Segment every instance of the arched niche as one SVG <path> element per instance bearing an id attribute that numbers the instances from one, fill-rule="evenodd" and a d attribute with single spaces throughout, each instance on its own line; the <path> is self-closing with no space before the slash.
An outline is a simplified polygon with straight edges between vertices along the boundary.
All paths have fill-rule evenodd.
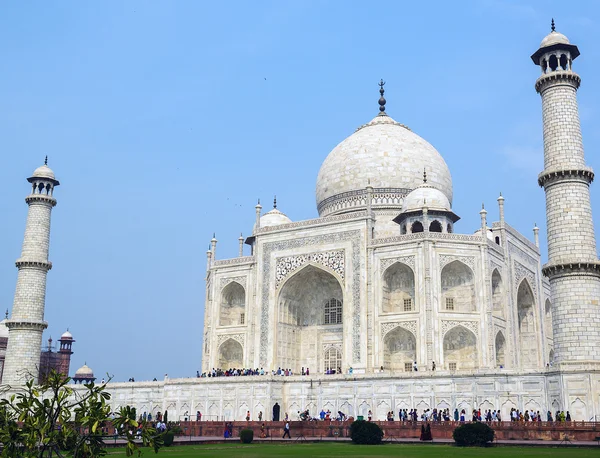
<path id="1" fill-rule="evenodd" d="M 494 269 L 491 279 L 492 287 L 492 298 L 493 314 L 500 317 L 504 317 L 504 296 L 505 298 L 503 281 L 498 269 Z"/>
<path id="2" fill-rule="evenodd" d="M 464 327 L 459 325 L 451 329 L 445 334 L 443 342 L 444 362 L 447 369 L 454 369 L 463 370 L 474 369 L 479 366 L 478 359 L 477 339 L 474 333 Z"/>
<path id="3" fill-rule="evenodd" d="M 506 367 L 505 363 L 506 359 L 505 360 L 506 348 L 506 340 L 503 333 L 500 331 L 496 334 L 495 341 L 496 367 Z"/>
<path id="4" fill-rule="evenodd" d="M 552 315 L 552 308 L 550 300 L 546 299 L 544 307 L 544 318 L 545 336 L 549 339 L 553 339 Z"/>
<path id="5" fill-rule="evenodd" d="M 221 295 L 220 311 L 219 318 L 219 325 L 224 326 L 239 325 L 245 323 L 245 290 L 238 282 L 231 282 L 223 288 Z"/>
<path id="6" fill-rule="evenodd" d="M 424 231 L 424 229 L 423 225 L 420 221 L 416 221 L 412 223 L 411 228 L 411 233 L 419 233 Z"/>
<path id="7" fill-rule="evenodd" d="M 415 310 L 415 280 L 413 270 L 405 264 L 397 262 L 393 264 L 385 270 L 383 277 L 382 313 L 392 313 L 409 312 Z"/>
<path id="8" fill-rule="evenodd" d="M 476 311 L 476 298 L 474 280 L 474 275 L 470 268 L 462 262 L 455 260 L 445 265 L 441 272 L 442 300 L 441 307 L 442 311 L 469 312 Z"/>
<path id="9" fill-rule="evenodd" d="M 343 341 L 343 334 L 342 330 L 344 301 L 342 286 L 336 277 L 331 273 L 315 265 L 309 264 L 295 272 L 282 286 L 278 296 L 277 314 L 278 320 L 276 340 L 277 344 L 275 366 L 285 368 L 290 368 L 295 372 L 300 372 L 302 367 L 309 367 L 313 373 L 323 368 L 323 355 L 318 349 L 321 336 L 325 335 L 336 341 Z"/>
<path id="10" fill-rule="evenodd" d="M 219 346 L 218 353 L 218 364 L 221 369 L 226 370 L 232 368 L 241 368 L 244 366 L 243 361 L 243 347 L 239 342 L 233 339 L 228 339 Z"/>
<path id="11" fill-rule="evenodd" d="M 436 220 L 435 220 L 431 222 L 429 228 L 429 232 L 436 232 L 441 233 L 442 231 L 442 226 L 440 222 Z"/>
<path id="12" fill-rule="evenodd" d="M 539 365 L 538 358 L 538 342 L 536 330 L 535 309 L 535 301 L 532 289 L 527 280 L 523 279 L 519 285 L 517 292 L 518 331 L 519 335 L 520 360 L 522 368 L 534 368 Z"/>
<path id="13" fill-rule="evenodd" d="M 385 334 L 383 349 L 383 364 L 386 369 L 398 371 L 404 371 L 412 367 L 413 362 L 416 360 L 416 338 L 411 332 L 401 327 L 397 327 Z"/>

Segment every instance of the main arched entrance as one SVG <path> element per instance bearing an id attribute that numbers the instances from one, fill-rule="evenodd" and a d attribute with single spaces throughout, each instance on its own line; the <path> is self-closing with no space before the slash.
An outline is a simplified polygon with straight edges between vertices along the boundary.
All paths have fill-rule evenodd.
<path id="1" fill-rule="evenodd" d="M 342 349 L 342 322 L 344 303 L 342 287 L 334 275 L 314 265 L 308 265 L 295 273 L 282 287 L 278 299 L 278 307 L 277 343 L 275 365 L 284 368 L 289 368 L 297 373 L 303 368 L 309 367 L 312 373 L 324 370 L 325 353 L 333 344 Z"/>

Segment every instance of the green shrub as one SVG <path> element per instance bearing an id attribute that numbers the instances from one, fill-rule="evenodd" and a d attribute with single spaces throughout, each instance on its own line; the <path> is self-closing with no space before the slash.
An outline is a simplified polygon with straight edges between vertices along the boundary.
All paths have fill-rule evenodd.
<path id="1" fill-rule="evenodd" d="M 173 443 L 175 435 L 172 431 L 166 431 L 163 435 L 163 440 L 164 446 L 171 446 Z"/>
<path id="2" fill-rule="evenodd" d="M 462 425 L 456 428 L 453 433 L 453 438 L 458 446 L 485 446 L 494 440 L 494 430 L 485 423 L 477 422 L 473 422 Z"/>
<path id="3" fill-rule="evenodd" d="M 249 444 L 253 441 L 253 437 L 254 435 L 253 430 L 249 429 L 241 429 L 239 435 L 240 433 L 240 440 L 242 443 Z"/>
<path id="4" fill-rule="evenodd" d="M 382 443 L 383 431 L 377 424 L 362 420 L 357 420 L 352 423 L 350 427 L 350 433 L 353 444 L 370 445 L 376 445 Z"/>

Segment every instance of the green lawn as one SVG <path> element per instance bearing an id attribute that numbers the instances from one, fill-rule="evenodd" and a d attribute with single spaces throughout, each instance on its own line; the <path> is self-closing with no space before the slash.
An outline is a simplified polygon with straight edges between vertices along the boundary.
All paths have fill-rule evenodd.
<path id="1" fill-rule="evenodd" d="M 376 457 L 429 458 L 449 458 L 453 457 L 468 458 L 475 458 L 516 457 L 520 458 L 537 457 L 553 457 L 576 458 L 600 457 L 600 448 L 569 448 L 527 447 L 463 448 L 441 445 L 424 444 L 420 445 L 406 445 L 388 444 L 377 446 L 360 446 L 349 443 L 319 443 L 257 444 L 246 445 L 230 443 L 231 444 L 211 444 L 162 448 L 156 456 L 151 450 L 144 450 L 143 457 L 148 458 L 154 456 L 158 458 L 224 457 L 231 456 L 238 458 L 286 457 L 322 458 L 341 457 L 359 457 L 363 458 Z M 109 456 L 125 456 L 124 450 L 109 450 Z"/>

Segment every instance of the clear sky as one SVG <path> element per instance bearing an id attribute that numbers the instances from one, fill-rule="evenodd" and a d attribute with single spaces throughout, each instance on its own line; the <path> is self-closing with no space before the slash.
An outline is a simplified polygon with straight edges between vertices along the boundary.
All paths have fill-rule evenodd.
<path id="1" fill-rule="evenodd" d="M 534 222 L 538 223 L 545 254 L 545 203 L 536 179 L 543 166 L 541 102 L 533 87 L 539 72 L 529 57 L 549 31 L 551 17 L 582 53 L 573 67 L 582 76 L 579 105 L 588 164 L 600 171 L 600 90 L 599 2 L 481 0 L 452 2 L 255 1 L 251 2 L 147 1 L 107 2 L 4 2 L 0 8 L 0 140 L 2 197 L 0 204 L 0 310 L 11 309 L 26 213 L 27 178 L 46 155 L 61 184 L 55 193 L 58 203 L 53 212 L 51 249 L 46 308 L 49 327 L 43 337 L 57 339 L 68 326 L 75 338 L 72 373 L 86 361 L 99 377 L 108 372 L 118 381 L 194 375 L 200 369 L 206 249 L 214 231 L 218 237 L 217 258 L 237 256 L 239 234 L 250 235 L 257 197 L 268 211 L 274 193 L 281 209 L 294 221 L 316 217 L 315 182 L 320 165 L 332 148 L 378 112 L 378 80 L 386 80 L 387 113 L 433 144 L 447 161 L 454 180 L 454 211 L 462 217 L 455 232 L 471 233 L 478 229 L 480 204 L 485 201 L 489 220 L 497 220 L 497 196 L 504 193 L 507 221 L 531 239 Z M 595 220 L 600 221 L 600 188 L 592 185 Z"/>

